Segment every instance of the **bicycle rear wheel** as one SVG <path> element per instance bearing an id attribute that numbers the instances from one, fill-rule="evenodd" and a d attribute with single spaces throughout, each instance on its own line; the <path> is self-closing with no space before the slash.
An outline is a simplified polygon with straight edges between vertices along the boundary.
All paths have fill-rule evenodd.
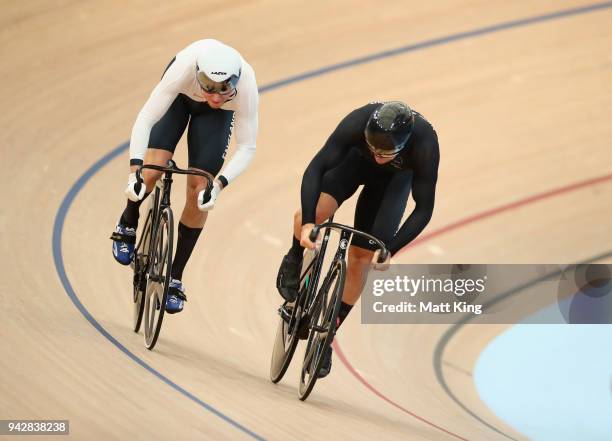
<path id="1" fill-rule="evenodd" d="M 148 210 L 146 219 L 143 230 L 135 250 L 135 255 L 133 265 L 134 272 L 133 283 L 133 299 L 134 303 L 133 314 L 133 329 L 137 334 L 141 326 L 144 309 L 144 295 L 146 288 L 146 284 L 148 268 L 148 261 L 149 247 L 151 240 L 151 226 L 152 210 Z"/>
<path id="2" fill-rule="evenodd" d="M 145 295 L 144 318 L 144 330 L 146 347 L 150 350 L 155 346 L 160 333 L 165 310 L 165 306 L 171 275 L 173 248 L 173 217 L 171 207 L 166 207 L 161 214 L 159 224 L 153 231 L 154 236 L 151 245 L 149 261 L 149 270 L 147 274 L 147 282 Z"/>
<path id="3" fill-rule="evenodd" d="M 291 314 L 288 321 L 281 316 L 278 323 L 270 366 L 270 378 L 273 383 L 279 382 L 284 375 L 291 361 L 299 340 L 297 337 L 297 327 L 299 320 L 299 313 L 301 308 L 297 307 L 295 301 L 291 307 Z"/>
<path id="4" fill-rule="evenodd" d="M 311 263 L 315 256 L 313 252 L 307 252 L 302 263 L 302 271 L 307 271 L 307 274 L 302 273 L 300 291 L 297 299 L 292 303 L 286 303 L 279 309 L 280 315 L 273 350 L 270 367 L 270 378 L 273 383 L 277 383 L 281 380 L 290 364 L 298 343 L 299 343 L 299 334 L 300 324 L 303 314 L 303 309 L 312 272 L 314 267 Z M 289 317 L 282 317 L 290 310 Z"/>
<path id="5" fill-rule="evenodd" d="M 304 359 L 300 374 L 300 381 L 298 393 L 300 400 L 304 401 L 308 397 L 315 385 L 323 360 L 324 353 L 331 344 L 335 334 L 337 320 L 343 293 L 346 275 L 346 263 L 342 258 L 333 262 L 319 290 L 312 306 L 312 319 L 307 344 L 304 355 Z"/>

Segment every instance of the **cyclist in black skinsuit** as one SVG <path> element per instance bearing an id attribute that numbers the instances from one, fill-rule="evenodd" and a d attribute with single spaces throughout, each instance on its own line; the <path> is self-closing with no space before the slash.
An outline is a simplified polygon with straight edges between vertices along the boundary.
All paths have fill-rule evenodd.
<path id="1" fill-rule="evenodd" d="M 308 239 L 315 222 L 320 223 L 331 216 L 343 202 L 354 194 L 360 185 L 364 185 L 358 200 L 354 218 L 354 227 L 378 238 L 384 242 L 392 255 L 416 238 L 429 222 L 433 212 L 439 160 L 439 148 L 437 135 L 431 124 L 421 115 L 399 101 L 370 103 L 351 112 L 344 118 L 308 166 L 303 176 L 301 191 L 301 208 L 294 216 L 294 234 L 292 246 L 283 259 L 277 278 L 277 288 L 285 300 L 292 301 L 297 297 L 300 270 L 304 248 L 313 249 L 315 245 Z M 375 245 L 357 235 L 352 241 L 348 255 L 347 277 L 337 327 L 342 323 L 361 294 L 370 265 L 375 259 Z M 411 190 L 416 206 L 406 221 L 400 226 Z M 320 378 L 328 375 L 331 368 L 331 346 L 320 371 Z M 389 258 L 382 264 L 374 264 L 375 269 L 387 269 Z"/>

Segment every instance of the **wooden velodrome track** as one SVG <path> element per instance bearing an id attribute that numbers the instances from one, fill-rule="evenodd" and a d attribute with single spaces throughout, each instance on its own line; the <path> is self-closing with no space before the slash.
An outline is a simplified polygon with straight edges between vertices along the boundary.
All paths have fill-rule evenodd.
<path id="1" fill-rule="evenodd" d="M 274 287 L 276 270 L 289 241 L 292 215 L 297 205 L 302 170 L 341 117 L 354 108 L 375 99 L 403 99 L 430 119 L 438 131 L 442 155 L 435 214 L 421 241 L 398 255 L 395 262 L 465 262 L 558 263 L 580 261 L 608 253 L 612 247 L 612 153 L 612 25 L 612 5 L 574 10 L 591 4 L 584 1 L 441 1 L 437 2 L 323 3 L 264 1 L 238 2 L 6 2 L 1 2 L 1 141 L 4 202 L 0 211 L 2 238 L 0 348 L 0 419 L 70 419 L 72 439 L 128 440 L 311 439 L 501 440 L 526 438 L 499 420 L 479 399 L 470 374 L 481 349 L 506 326 L 464 326 L 447 339 L 449 326 L 362 326 L 356 309 L 338 336 L 334 369 L 304 404 L 296 398 L 297 371 L 294 365 L 279 386 L 269 383 L 268 369 L 279 298 Z M 159 344 L 152 353 L 143 348 L 142 337 L 131 332 L 130 272 L 113 262 L 108 237 L 124 204 L 127 157 L 125 149 L 89 169 L 128 138 L 135 116 L 173 54 L 193 40 L 212 36 L 238 48 L 255 69 L 260 87 L 326 66 L 421 42 L 430 44 L 272 89 L 262 94 L 257 156 L 251 168 L 223 193 L 183 278 L 190 298 L 184 313 L 166 319 Z M 179 213 L 184 199 L 179 177 L 173 204 Z M 339 214 L 340 221 L 351 222 L 352 201 Z M 179 164 L 187 164 L 184 143 L 177 156 Z M 490 27 L 514 21 L 514 26 Z"/>

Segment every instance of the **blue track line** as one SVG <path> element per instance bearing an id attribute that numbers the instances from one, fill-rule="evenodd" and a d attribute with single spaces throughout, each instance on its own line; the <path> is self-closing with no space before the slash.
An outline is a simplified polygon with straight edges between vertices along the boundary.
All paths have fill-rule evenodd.
<path id="1" fill-rule="evenodd" d="M 357 58 L 310 71 L 265 85 L 259 89 L 261 93 L 270 91 L 284 87 L 288 85 L 348 68 L 412 52 L 458 41 L 511 29 L 582 14 L 612 7 L 612 1 L 608 1 L 589 5 L 511 21 L 454 34 L 407 45 L 362 57 Z"/>
<path id="2" fill-rule="evenodd" d="M 125 142 L 105 155 L 85 171 L 72 186 L 62 201 L 55 218 L 53 230 L 52 245 L 54 261 L 58 276 L 68 296 L 78 310 L 93 327 L 108 340 L 131 359 L 163 382 L 208 411 L 222 419 L 237 429 L 257 440 L 265 440 L 261 436 L 255 433 L 175 383 L 130 351 L 97 322 L 81 302 L 73 288 L 67 275 L 62 252 L 62 240 L 65 221 L 72 204 L 82 189 L 93 176 L 111 161 L 125 152 L 129 146 L 129 142 Z M 498 32 L 505 30 L 582 14 L 612 7 L 612 1 L 608 1 L 527 18 L 511 21 L 404 46 L 335 64 L 311 71 L 262 86 L 259 91 L 263 93 L 282 88 L 292 84 L 340 70 L 419 50 L 442 45 L 466 39 Z"/>
<path id="3" fill-rule="evenodd" d="M 203 401 L 159 372 L 129 350 L 107 331 L 90 313 L 81 302 L 74 290 L 66 273 L 61 246 L 63 228 L 67 214 L 74 200 L 85 185 L 102 167 L 124 152 L 129 144 L 124 143 L 111 151 L 95 163 L 77 180 L 63 200 L 56 216 L 53 231 L 53 255 L 56 268 L 62 284 L 71 301 L 92 326 L 114 345 L 131 359 L 149 372 L 174 389 L 196 403 L 241 431 L 257 440 L 264 440 L 264 438 L 248 429 L 212 406 Z"/>

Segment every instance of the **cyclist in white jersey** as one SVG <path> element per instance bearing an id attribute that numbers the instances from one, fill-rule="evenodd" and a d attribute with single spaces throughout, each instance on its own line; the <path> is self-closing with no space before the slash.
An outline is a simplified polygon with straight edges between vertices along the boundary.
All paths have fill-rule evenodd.
<path id="1" fill-rule="evenodd" d="M 122 265 L 129 265 L 133 260 L 140 205 L 152 190 L 161 172 L 150 170 L 143 170 L 144 185 L 137 184 L 135 173 L 139 165 L 150 164 L 165 166 L 172 157 L 177 144 L 187 127 L 188 161 L 189 168 L 205 171 L 216 177 L 210 199 L 204 202 L 205 178 L 192 175 L 187 176 L 187 199 L 178 227 L 178 238 L 172 270 L 172 278 L 165 308 L 168 313 L 181 312 L 186 298 L 182 281 L 183 271 L 206 221 L 208 213 L 214 206 L 222 190 L 247 168 L 255 154 L 258 123 L 258 91 L 254 71 L 236 50 L 214 39 L 205 39 L 190 44 L 174 57 L 138 115 L 133 127 L 130 142 L 130 171 L 126 191 L 128 201 L 113 234 L 113 255 Z M 234 126 L 237 150 L 220 174 Z"/>

